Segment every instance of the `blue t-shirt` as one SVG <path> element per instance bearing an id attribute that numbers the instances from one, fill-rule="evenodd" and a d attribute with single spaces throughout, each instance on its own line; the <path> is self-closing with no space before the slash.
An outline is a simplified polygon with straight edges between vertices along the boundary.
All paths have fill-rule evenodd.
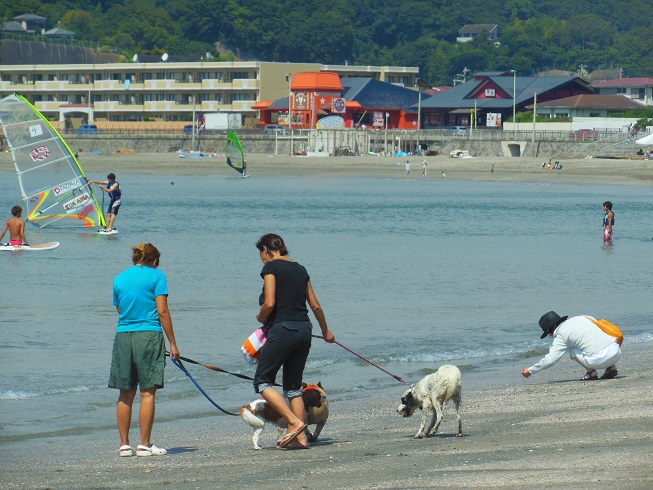
<path id="1" fill-rule="evenodd" d="M 113 292 L 113 305 L 120 308 L 117 332 L 154 331 L 162 331 L 156 304 L 156 296 L 168 295 L 168 288 L 165 273 L 155 268 L 136 265 L 119 274 L 114 281 Z"/>

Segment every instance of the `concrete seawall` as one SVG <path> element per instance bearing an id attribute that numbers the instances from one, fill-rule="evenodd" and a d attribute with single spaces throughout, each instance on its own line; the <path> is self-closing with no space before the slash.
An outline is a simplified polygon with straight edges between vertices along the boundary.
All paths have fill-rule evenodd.
<path id="1" fill-rule="evenodd" d="M 463 149 L 468 151 L 473 156 L 504 157 L 571 158 L 583 158 L 589 155 L 624 155 L 624 151 L 615 153 L 613 145 L 602 145 L 598 143 L 558 142 L 551 141 L 535 142 L 535 153 L 530 142 L 522 141 L 505 141 L 465 140 L 450 139 L 445 142 L 431 143 L 428 148 L 435 150 L 440 154 L 448 155 L 450 151 Z M 192 149 L 192 137 L 141 136 L 101 135 L 74 135 L 64 136 L 72 151 L 87 152 L 113 153 L 120 149 L 130 149 L 140 153 L 161 153 L 174 152 L 180 149 Z M 247 154 L 289 155 L 291 146 L 290 139 L 276 139 L 266 137 L 245 135 L 240 138 Z M 199 148 L 204 152 L 213 151 L 224 153 L 227 138 L 223 134 L 199 139 Z M 308 143 L 306 139 L 293 139 L 294 153 L 307 149 Z M 633 144 L 626 154 L 635 155 L 636 149 Z"/>

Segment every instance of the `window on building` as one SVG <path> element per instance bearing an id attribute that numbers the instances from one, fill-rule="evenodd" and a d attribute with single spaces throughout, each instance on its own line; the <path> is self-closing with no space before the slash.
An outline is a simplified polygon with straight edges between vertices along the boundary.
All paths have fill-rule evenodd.
<path id="1" fill-rule="evenodd" d="M 249 79 L 250 77 L 250 73 L 248 72 L 234 72 L 231 74 L 231 78 L 232 80 L 237 79 Z"/>
<path id="2" fill-rule="evenodd" d="M 245 93 L 236 93 L 231 95 L 231 100 L 234 101 L 246 101 L 250 100 L 250 95 Z"/>

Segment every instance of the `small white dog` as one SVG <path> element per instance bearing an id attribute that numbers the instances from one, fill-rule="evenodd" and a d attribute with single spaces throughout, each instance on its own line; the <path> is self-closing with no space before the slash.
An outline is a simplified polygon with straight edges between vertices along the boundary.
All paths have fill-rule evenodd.
<path id="1" fill-rule="evenodd" d="M 423 412 L 420 426 L 415 438 L 423 438 L 435 434 L 442 420 L 444 407 L 448 400 L 453 400 L 457 416 L 458 429 L 457 436 L 463 437 L 462 422 L 460 413 L 461 395 L 461 374 L 459 369 L 452 365 L 443 365 L 435 372 L 424 377 L 417 385 L 413 385 L 402 395 L 400 404 L 396 411 L 406 417 L 410 417 L 416 409 L 421 408 Z"/>
<path id="2" fill-rule="evenodd" d="M 255 430 L 252 438 L 254 449 L 258 450 L 262 449 L 258 442 L 260 436 L 267 422 L 278 426 L 277 441 L 282 440 L 283 429 L 287 429 L 287 421 L 282 417 L 263 399 L 259 399 L 243 406 L 240 410 L 241 418 Z M 306 429 L 308 442 L 316 442 L 327 420 L 329 413 L 327 397 L 320 383 L 316 385 L 307 385 L 303 382 L 302 395 L 306 411 L 305 423 L 310 424 L 316 424 L 315 431 L 312 433 Z"/>

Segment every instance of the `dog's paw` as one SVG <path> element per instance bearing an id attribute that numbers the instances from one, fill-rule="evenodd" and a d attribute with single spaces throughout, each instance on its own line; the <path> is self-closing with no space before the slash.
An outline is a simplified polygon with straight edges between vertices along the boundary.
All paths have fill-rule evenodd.
<path id="1" fill-rule="evenodd" d="M 308 441 L 310 442 L 314 442 L 318 440 L 317 439 L 314 435 L 309 432 L 306 432 L 306 436 Z"/>
<path id="2" fill-rule="evenodd" d="M 417 434 L 416 434 L 414 438 L 417 439 L 421 439 L 427 437 L 427 434 L 421 432 Z"/>
<path id="3" fill-rule="evenodd" d="M 256 450 L 262 450 L 263 448 L 261 446 L 255 445 L 254 448 Z"/>

